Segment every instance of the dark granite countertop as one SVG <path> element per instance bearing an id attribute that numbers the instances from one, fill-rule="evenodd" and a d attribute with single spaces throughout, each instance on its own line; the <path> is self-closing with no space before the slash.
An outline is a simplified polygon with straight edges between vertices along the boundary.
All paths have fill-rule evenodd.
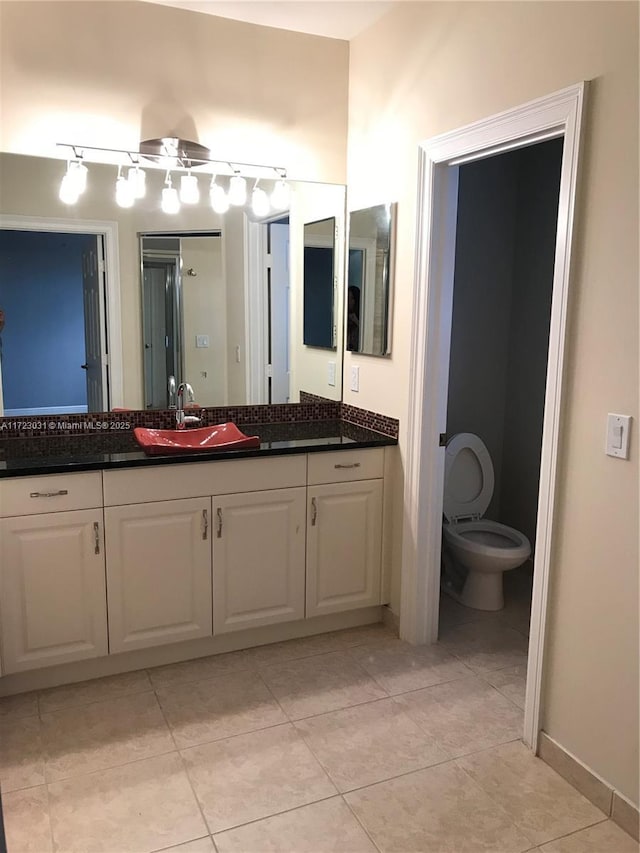
<path id="1" fill-rule="evenodd" d="M 341 420 L 244 425 L 240 428 L 247 435 L 258 435 L 262 441 L 259 448 L 148 456 L 142 451 L 131 432 L 51 437 L 11 438 L 0 440 L 0 478 L 57 473 L 68 473 L 85 471 L 246 458 L 397 445 L 397 439 Z"/>

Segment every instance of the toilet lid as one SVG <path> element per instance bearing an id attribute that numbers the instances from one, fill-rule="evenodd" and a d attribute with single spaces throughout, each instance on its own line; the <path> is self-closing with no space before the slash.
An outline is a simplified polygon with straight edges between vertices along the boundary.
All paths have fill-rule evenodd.
<path id="1" fill-rule="evenodd" d="M 460 433 L 453 436 L 447 444 L 445 458 L 445 479 L 443 512 L 449 523 L 464 518 L 481 518 L 489 505 L 494 492 L 494 471 L 490 455 L 484 443 L 477 435 L 469 433 Z"/>

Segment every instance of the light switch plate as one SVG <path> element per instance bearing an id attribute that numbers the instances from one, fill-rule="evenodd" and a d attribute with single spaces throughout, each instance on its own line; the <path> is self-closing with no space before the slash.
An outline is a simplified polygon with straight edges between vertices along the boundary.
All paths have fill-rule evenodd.
<path id="1" fill-rule="evenodd" d="M 209 348 L 209 335 L 196 335 L 196 348 Z"/>
<path id="2" fill-rule="evenodd" d="M 350 387 L 353 392 L 359 392 L 359 366 L 352 365 L 350 374 L 351 380 Z"/>
<path id="3" fill-rule="evenodd" d="M 329 386 L 336 386 L 336 361 L 328 361 L 328 369 L 327 382 Z"/>
<path id="4" fill-rule="evenodd" d="M 628 459 L 629 453 L 629 440 L 631 416 L 609 413 L 607 420 L 606 444 L 605 449 L 606 454 L 616 458 Z"/>

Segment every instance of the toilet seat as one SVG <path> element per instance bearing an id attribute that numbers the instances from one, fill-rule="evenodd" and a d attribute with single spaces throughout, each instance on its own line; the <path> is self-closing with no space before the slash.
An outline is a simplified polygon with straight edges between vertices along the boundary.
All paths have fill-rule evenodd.
<path id="1" fill-rule="evenodd" d="M 469 554 L 483 555 L 486 559 L 500 561 L 506 557 L 510 559 L 524 561 L 530 556 L 531 548 L 528 538 L 518 530 L 503 524 L 486 519 L 474 521 L 465 521 L 454 524 L 445 525 L 443 529 L 446 539 L 460 550 Z"/>
<path id="2" fill-rule="evenodd" d="M 445 458 L 444 491 L 443 511 L 446 518 L 451 524 L 464 520 L 480 520 L 491 502 L 495 484 L 494 471 L 489 451 L 480 437 L 470 433 L 458 433 L 447 442 Z"/>

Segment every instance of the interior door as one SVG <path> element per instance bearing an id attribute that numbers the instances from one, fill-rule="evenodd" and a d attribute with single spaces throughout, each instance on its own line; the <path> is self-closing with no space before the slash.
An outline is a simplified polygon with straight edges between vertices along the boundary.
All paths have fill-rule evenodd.
<path id="1" fill-rule="evenodd" d="M 83 294 L 85 341 L 85 362 L 82 366 L 86 373 L 87 405 L 89 412 L 103 412 L 108 405 L 106 397 L 107 381 L 106 372 L 107 368 L 104 341 L 104 311 L 102 295 L 103 289 L 103 274 L 104 266 L 101 237 L 96 237 L 94 242 L 82 252 Z"/>
<path id="2" fill-rule="evenodd" d="M 289 225 L 272 223 L 270 227 L 271 278 L 270 283 L 270 332 L 271 388 L 270 403 L 289 403 L 289 329 L 290 321 L 289 308 L 290 302 L 289 243 Z"/>

